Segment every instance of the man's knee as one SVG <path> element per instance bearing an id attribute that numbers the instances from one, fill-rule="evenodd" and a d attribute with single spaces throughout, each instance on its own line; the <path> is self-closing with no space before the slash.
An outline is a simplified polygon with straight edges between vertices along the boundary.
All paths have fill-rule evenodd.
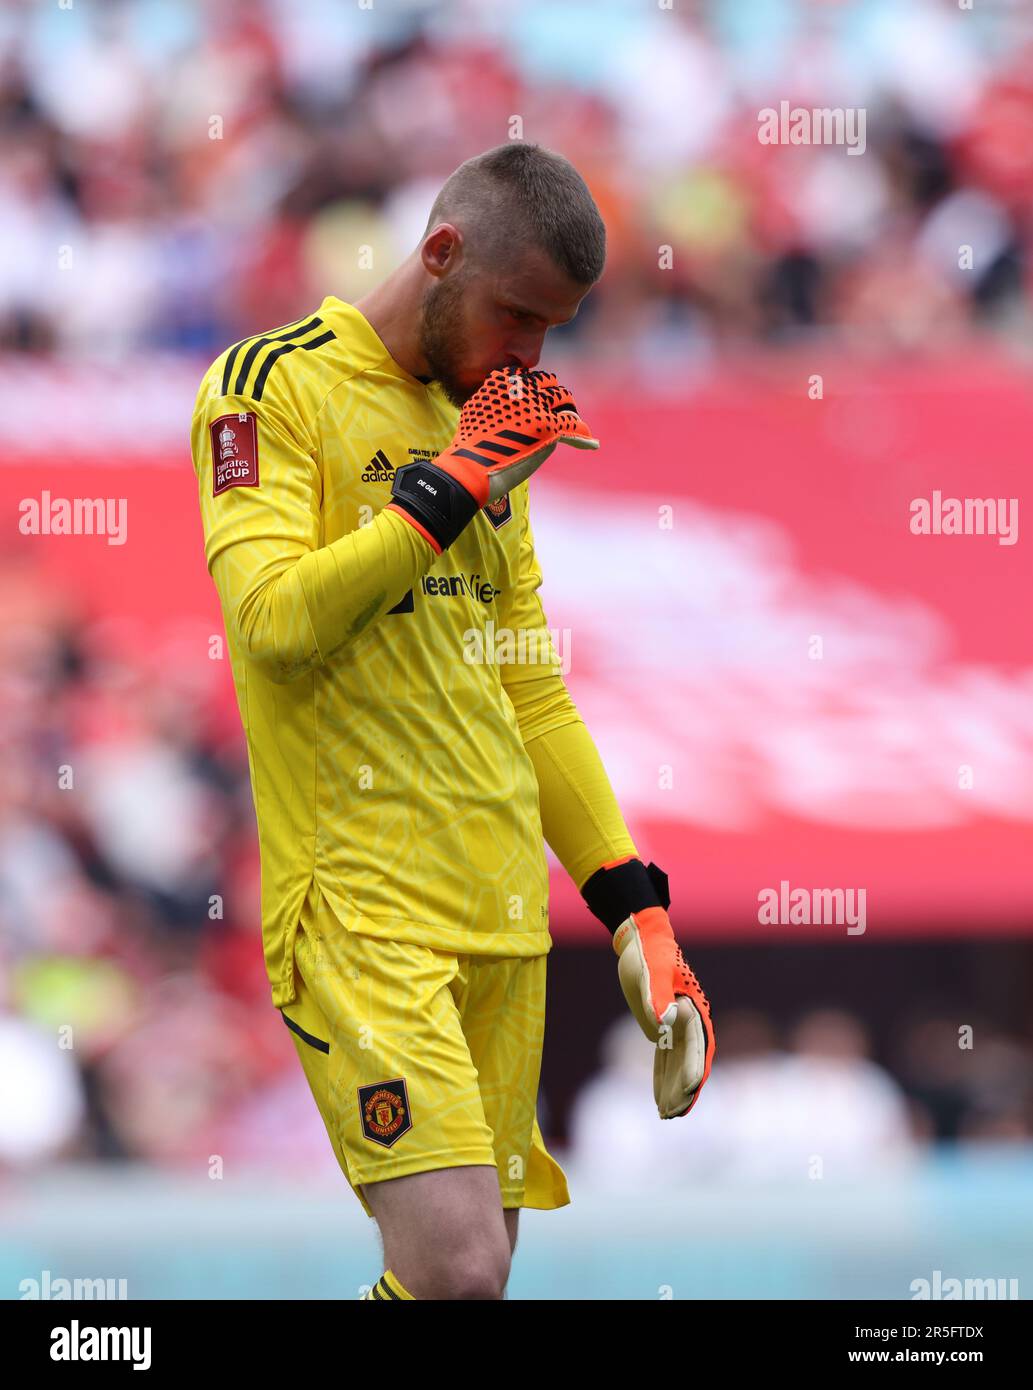
<path id="1" fill-rule="evenodd" d="M 501 1207 L 495 1168 L 484 1165 L 430 1171 L 364 1186 L 381 1231 L 387 1263 L 415 1298 L 494 1300 L 503 1298 L 512 1258 L 507 1222 Z"/>
<path id="2" fill-rule="evenodd" d="M 465 1301 L 498 1300 L 503 1299 L 510 1272 L 510 1254 L 507 1243 L 471 1242 L 441 1258 L 432 1257 L 422 1262 L 422 1267 L 411 1275 L 415 1287 L 407 1285 L 416 1298 Z"/>

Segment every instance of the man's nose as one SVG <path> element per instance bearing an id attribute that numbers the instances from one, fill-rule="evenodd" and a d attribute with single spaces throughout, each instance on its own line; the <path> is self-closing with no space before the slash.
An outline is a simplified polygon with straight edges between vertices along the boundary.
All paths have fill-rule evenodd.
<path id="1" fill-rule="evenodd" d="M 507 357 L 507 365 L 516 366 L 524 370 L 530 370 L 534 368 L 540 359 L 542 347 L 542 342 L 538 342 L 525 345 L 510 350 Z"/>

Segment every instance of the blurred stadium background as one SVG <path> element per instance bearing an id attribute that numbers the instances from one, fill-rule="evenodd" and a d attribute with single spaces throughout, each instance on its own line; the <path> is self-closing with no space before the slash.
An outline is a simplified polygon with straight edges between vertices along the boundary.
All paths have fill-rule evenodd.
<path id="1" fill-rule="evenodd" d="M 515 133 L 561 151 L 584 172 L 609 226 L 608 270 L 573 324 L 550 334 L 542 364 L 560 372 L 604 442 L 591 496 L 579 486 L 580 458 L 557 460 L 533 484 L 545 607 L 570 663 L 568 683 L 603 754 L 640 849 L 671 873 L 675 927 L 715 1006 L 718 1068 L 688 1122 L 661 1126 L 650 1101 L 650 1056 L 623 1005 L 608 939 L 557 869 L 541 1125 L 572 1181 L 572 1207 L 524 1217 L 511 1297 L 909 1298 L 916 1278 L 1033 1279 L 1033 935 L 1033 669 L 1028 632 L 1033 573 L 1024 539 L 910 534 L 912 498 L 1026 496 L 1033 411 L 1033 9 L 1017 0 L 963 7 L 954 0 L 750 0 L 749 4 L 588 0 L 207 3 L 76 3 L 8 4 L 0 15 L 0 606 L 0 1205 L 0 1297 L 16 1298 L 26 1277 L 127 1277 L 130 1297 L 349 1297 L 380 1272 L 375 1234 L 341 1179 L 285 1030 L 269 1003 L 258 934 L 258 862 L 245 754 L 227 663 L 209 657 L 222 623 L 204 562 L 187 436 L 202 369 L 229 342 L 307 313 L 327 292 L 355 300 L 417 244 L 433 194 L 457 163 Z M 867 148 L 761 146 L 757 111 L 780 103 L 865 109 Z M 759 923 L 757 893 L 780 885 L 866 889 L 866 931 Z M 44 497 L 125 499 L 126 539 L 22 533 L 21 503 Z"/>

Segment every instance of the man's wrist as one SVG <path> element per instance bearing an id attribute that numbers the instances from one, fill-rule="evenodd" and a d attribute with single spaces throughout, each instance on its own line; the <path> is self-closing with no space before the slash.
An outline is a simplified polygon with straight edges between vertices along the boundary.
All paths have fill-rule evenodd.
<path id="1" fill-rule="evenodd" d="M 626 860 L 602 866 L 587 879 L 581 889 L 581 894 L 592 913 L 613 933 L 633 913 L 652 907 L 670 908 L 668 876 L 652 861 L 648 866 L 639 858 L 633 857 Z"/>
<path id="2" fill-rule="evenodd" d="M 405 515 L 439 552 L 449 548 L 481 508 L 478 500 L 461 484 L 447 472 L 430 461 L 419 460 L 397 468 L 392 488 L 392 501 L 388 504 Z"/>

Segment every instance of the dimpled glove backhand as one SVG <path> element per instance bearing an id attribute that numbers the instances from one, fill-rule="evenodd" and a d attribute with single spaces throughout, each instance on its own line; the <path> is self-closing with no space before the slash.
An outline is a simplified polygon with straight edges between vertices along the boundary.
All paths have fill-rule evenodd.
<path id="1" fill-rule="evenodd" d="M 480 508 L 504 495 L 536 471 L 561 441 L 580 449 L 596 449 L 600 446 L 578 414 L 571 396 L 551 372 L 511 368 L 494 371 L 462 407 L 455 437 L 449 447 L 431 461 L 415 461 L 396 470 L 389 507 L 403 516 L 420 531 L 438 553 L 450 546 Z"/>

